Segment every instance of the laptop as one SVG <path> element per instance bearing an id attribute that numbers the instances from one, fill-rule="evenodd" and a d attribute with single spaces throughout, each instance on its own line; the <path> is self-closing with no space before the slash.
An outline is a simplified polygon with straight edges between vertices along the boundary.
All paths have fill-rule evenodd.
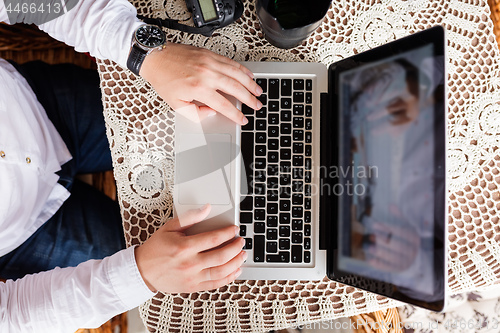
<path id="1" fill-rule="evenodd" d="M 437 26 L 342 60 L 327 67 L 318 63 L 245 62 L 264 92 L 259 98 L 265 106 L 257 112 L 234 100 L 250 122 L 242 128 L 219 114 L 197 123 L 188 112 L 176 112 L 176 178 L 174 188 L 175 215 L 210 202 L 212 209 L 210 217 L 188 230 L 191 234 L 216 229 L 229 224 L 238 224 L 249 255 L 240 278 L 252 280 L 321 280 L 326 276 L 333 280 L 398 300 L 436 311 L 443 310 L 446 278 L 446 200 L 445 161 L 446 154 L 445 33 L 442 27 Z"/>

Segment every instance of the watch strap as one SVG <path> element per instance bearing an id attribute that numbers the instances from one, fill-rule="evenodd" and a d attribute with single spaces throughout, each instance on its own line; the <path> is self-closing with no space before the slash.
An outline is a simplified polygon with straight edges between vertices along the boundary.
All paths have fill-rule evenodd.
<path id="1" fill-rule="evenodd" d="M 144 60 L 147 55 L 148 52 L 134 44 L 132 48 L 127 61 L 127 65 L 128 69 L 132 71 L 134 74 L 139 75 L 140 69 Z"/>

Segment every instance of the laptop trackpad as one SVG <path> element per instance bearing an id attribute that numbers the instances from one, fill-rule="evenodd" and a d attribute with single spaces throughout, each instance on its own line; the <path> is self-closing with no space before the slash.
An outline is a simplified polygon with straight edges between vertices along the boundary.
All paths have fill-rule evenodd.
<path id="1" fill-rule="evenodd" d="M 231 136 L 228 134 L 205 134 L 179 133 L 176 137 L 176 165 L 175 186 L 177 186 L 178 202 L 183 205 L 201 205 L 208 203 L 215 205 L 227 205 L 232 204 L 231 199 L 231 169 L 230 164 L 233 159 L 231 147 Z"/>

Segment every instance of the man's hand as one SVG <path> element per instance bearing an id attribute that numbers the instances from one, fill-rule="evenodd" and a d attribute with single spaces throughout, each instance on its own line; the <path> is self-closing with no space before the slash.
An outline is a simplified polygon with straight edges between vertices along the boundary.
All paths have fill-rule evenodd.
<path id="1" fill-rule="evenodd" d="M 210 205 L 206 205 L 200 209 L 190 211 L 181 217 L 170 220 L 156 232 L 142 245 L 135 249 L 136 262 L 143 279 L 152 291 L 160 291 L 169 293 L 192 292 L 215 289 L 228 284 L 236 279 L 241 273 L 240 267 L 246 258 L 246 253 L 242 249 L 245 241 L 240 237 L 234 238 L 238 233 L 238 227 L 231 226 L 218 230 L 190 236 L 185 235 L 183 231 L 192 225 L 201 221 L 207 217 L 210 211 Z"/>
<path id="2" fill-rule="evenodd" d="M 262 89 L 252 80 L 253 75 L 247 68 L 232 60 L 214 53 L 208 50 L 182 44 L 168 43 L 165 49 L 153 52 L 146 57 L 140 71 L 141 76 L 151 83 L 160 96 L 175 110 L 187 106 L 192 103 L 201 104 L 199 113 L 206 114 L 219 112 L 240 125 L 245 125 L 248 121 L 245 117 L 222 93 L 233 96 L 251 108 L 260 109 L 263 105 L 255 96 L 262 94 Z"/>

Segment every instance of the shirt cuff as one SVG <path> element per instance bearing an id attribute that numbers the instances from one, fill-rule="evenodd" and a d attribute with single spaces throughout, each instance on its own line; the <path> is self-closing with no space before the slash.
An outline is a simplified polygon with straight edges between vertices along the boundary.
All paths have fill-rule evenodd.
<path id="1" fill-rule="evenodd" d="M 131 47 L 132 46 L 133 36 L 138 27 L 145 24 L 145 23 L 134 17 L 133 19 L 125 21 L 116 21 L 109 25 L 109 29 L 106 33 L 107 37 L 106 40 L 112 40 L 116 41 L 112 44 L 117 48 L 113 51 L 115 54 L 111 59 L 118 63 L 122 68 L 127 69 L 127 62 Z"/>
<path id="2" fill-rule="evenodd" d="M 135 258 L 135 246 L 119 252 L 109 258 L 107 271 L 109 275 L 109 279 L 116 294 L 127 308 L 131 309 L 143 303 L 155 295 L 146 285 L 138 269 Z"/>

